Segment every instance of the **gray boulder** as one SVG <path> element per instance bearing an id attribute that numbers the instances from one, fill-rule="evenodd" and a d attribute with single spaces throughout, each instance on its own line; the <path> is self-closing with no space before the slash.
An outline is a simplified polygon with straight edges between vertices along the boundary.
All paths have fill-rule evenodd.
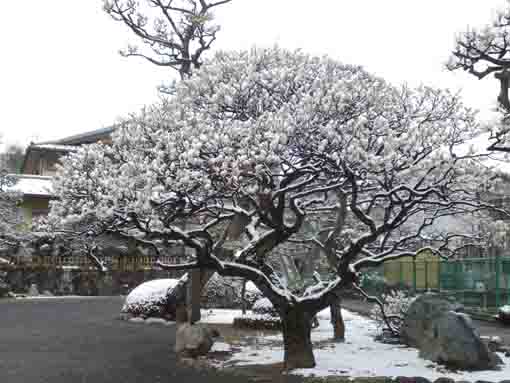
<path id="1" fill-rule="evenodd" d="M 29 289 L 27 295 L 31 297 L 35 296 L 39 296 L 39 291 L 36 284 L 31 284 Z"/>
<path id="2" fill-rule="evenodd" d="M 457 312 L 461 307 L 451 303 L 434 294 L 426 294 L 412 303 L 405 317 L 401 335 L 404 341 L 408 344 L 419 349 L 421 357 L 429 360 L 459 369 L 477 370 L 492 369 L 502 363 L 501 359 L 489 349 L 487 343 L 483 342 L 473 325 L 471 319 L 465 314 Z"/>
<path id="3" fill-rule="evenodd" d="M 404 342 L 409 345 L 417 348 L 421 347 L 422 343 L 431 337 L 432 326 L 434 321 L 438 319 L 443 313 L 450 311 L 462 311 L 462 305 L 452 303 L 436 294 L 423 294 L 413 301 L 406 313 L 401 331 L 401 336 Z"/>
<path id="4" fill-rule="evenodd" d="M 176 333 L 176 337 L 175 352 L 179 355 L 185 357 L 193 357 L 193 358 L 207 354 L 214 344 L 214 338 L 220 334 L 216 330 L 211 329 L 204 325 L 199 323 L 194 324 L 186 323 L 178 323 L 178 327 Z"/>

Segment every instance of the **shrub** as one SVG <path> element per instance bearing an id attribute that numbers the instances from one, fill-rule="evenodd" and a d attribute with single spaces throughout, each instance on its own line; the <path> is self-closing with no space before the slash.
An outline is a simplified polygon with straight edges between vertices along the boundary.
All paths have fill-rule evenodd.
<path id="1" fill-rule="evenodd" d="M 253 314 L 264 315 L 278 318 L 279 317 L 279 313 L 278 312 L 274 307 L 268 298 L 261 298 L 254 303 L 252 307 Z"/>
<path id="2" fill-rule="evenodd" d="M 246 316 L 242 317 L 234 318 L 233 327 L 236 328 L 240 328 L 256 330 L 282 330 L 282 323 L 280 318 L 267 315 L 253 315 L 251 316 Z"/>
<path id="3" fill-rule="evenodd" d="M 399 290 L 383 295 L 382 300 L 385 314 L 388 318 L 393 329 L 399 333 L 405 316 L 411 304 L 417 297 L 410 296 Z M 376 322 L 382 331 L 389 330 L 382 313 L 381 309 L 379 305 L 375 305 L 371 312 L 371 316 Z"/>

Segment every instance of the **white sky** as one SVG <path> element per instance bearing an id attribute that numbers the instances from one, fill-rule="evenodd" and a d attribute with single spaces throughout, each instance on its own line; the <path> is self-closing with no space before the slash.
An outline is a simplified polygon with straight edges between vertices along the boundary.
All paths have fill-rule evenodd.
<path id="1" fill-rule="evenodd" d="M 5 1 L 0 6 L 2 21 L 0 25 L 0 133 L 6 142 L 25 145 L 32 141 L 46 141 L 111 125 L 119 117 L 124 116 L 157 99 L 156 86 L 175 75 L 167 69 L 162 69 L 140 59 L 122 57 L 116 53 L 128 43 L 136 41 L 129 31 L 103 12 L 101 0 L 47 0 Z M 498 94 L 498 84 L 492 80 L 479 81 L 463 73 L 450 73 L 443 68 L 453 44 L 455 33 L 488 22 L 496 9 L 505 6 L 504 0 L 297 0 L 235 0 L 219 9 L 217 19 L 222 26 L 215 49 L 248 49 L 254 46 L 270 46 L 276 43 L 281 47 L 296 48 L 318 55 L 326 54 L 346 63 L 362 65 L 372 72 L 394 83 L 425 84 L 461 90 L 467 104 L 479 109 L 486 118 Z"/>

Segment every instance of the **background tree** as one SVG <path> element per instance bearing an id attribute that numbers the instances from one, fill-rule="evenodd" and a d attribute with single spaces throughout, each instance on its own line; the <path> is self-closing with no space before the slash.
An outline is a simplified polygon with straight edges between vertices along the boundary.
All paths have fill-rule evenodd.
<path id="1" fill-rule="evenodd" d="M 157 249 L 185 246 L 189 251 L 181 265 L 158 265 L 172 270 L 210 269 L 224 276 L 245 278 L 253 282 L 279 312 L 283 323 L 286 368 L 311 367 L 315 364 L 310 336 L 312 316 L 333 303 L 344 289 L 358 286 L 359 275 L 364 269 L 427 250 L 437 255 L 455 251 L 455 238 L 465 238 L 467 234 L 434 230 L 435 225 L 445 217 L 478 213 L 494 208 L 480 198 L 480 184 L 490 189 L 489 171 L 475 153 L 460 154 L 456 149 L 481 132 L 473 113 L 448 92 L 425 87 L 397 89 L 359 67 L 344 65 L 327 58 L 319 58 L 275 48 L 235 53 L 220 53 L 192 76 L 177 84 L 175 96 L 130 118 L 115 132 L 111 146 L 96 144 L 84 147 L 62 160 L 63 165 L 55 179 L 54 190 L 59 199 L 53 202 L 49 219 L 57 223 L 93 222 L 86 235 L 113 234 L 134 240 L 141 245 Z M 321 248 L 335 266 L 334 278 L 314 287 L 313 293 L 287 288 L 268 260 L 273 249 L 296 238 L 312 242 Z M 228 227 L 240 217 L 243 222 L 241 240 L 231 242 Z M 318 219 L 313 233 L 303 228 L 306 219 L 329 214 L 343 219 Z M 342 205 L 345 213 L 337 215 Z"/>
<path id="2" fill-rule="evenodd" d="M 498 12 L 492 23 L 479 29 L 473 28 L 459 35 L 456 40 L 455 48 L 447 65 L 448 69 L 453 70 L 461 69 L 482 80 L 491 74 L 500 82 L 500 88 L 497 100 L 502 116 L 500 123 L 491 128 L 491 137 L 494 141 L 487 150 L 510 152 L 510 101 L 509 97 L 510 73 L 510 1 L 507 1 L 508 5 L 505 9 Z"/>
<path id="3" fill-rule="evenodd" d="M 16 182 L 16 178 L 12 176 L 8 170 L 3 167 L 4 163 L 0 161 L 0 255 L 4 257 L 11 258 L 14 253 L 19 249 L 20 243 L 19 227 L 22 223 L 21 215 L 19 210 L 18 203 L 21 197 L 18 193 L 12 191 L 12 186 L 14 186 Z"/>
<path id="4" fill-rule="evenodd" d="M 4 151 L 0 155 L 0 168 L 5 170 L 10 173 L 20 173 L 24 158 L 24 148 L 18 145 L 13 144 L 6 147 Z"/>
<path id="5" fill-rule="evenodd" d="M 220 0 L 212 2 L 205 0 L 104 0 L 104 10 L 115 20 L 123 23 L 141 40 L 142 46 L 130 45 L 124 50 L 119 51 L 124 56 L 141 57 L 156 65 L 168 67 L 177 70 L 182 78 L 188 77 L 193 69 L 198 69 L 202 63 L 202 54 L 208 50 L 216 39 L 216 35 L 220 27 L 214 23 L 213 9 L 227 3 L 232 0 Z"/>

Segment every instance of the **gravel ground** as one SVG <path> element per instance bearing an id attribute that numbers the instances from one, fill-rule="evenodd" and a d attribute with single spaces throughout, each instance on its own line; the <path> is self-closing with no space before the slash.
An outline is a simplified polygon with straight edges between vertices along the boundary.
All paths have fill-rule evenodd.
<path id="1" fill-rule="evenodd" d="M 227 375 L 216 372 L 186 368 L 177 363 L 176 357 L 172 350 L 174 342 L 175 330 L 174 326 L 155 325 L 141 325 L 117 319 L 122 301 L 121 297 L 99 297 L 86 299 L 74 298 L 6 301 L 0 299 L 0 383 L 113 383 L 204 382 L 213 383 L 248 382 L 247 377 Z"/>

